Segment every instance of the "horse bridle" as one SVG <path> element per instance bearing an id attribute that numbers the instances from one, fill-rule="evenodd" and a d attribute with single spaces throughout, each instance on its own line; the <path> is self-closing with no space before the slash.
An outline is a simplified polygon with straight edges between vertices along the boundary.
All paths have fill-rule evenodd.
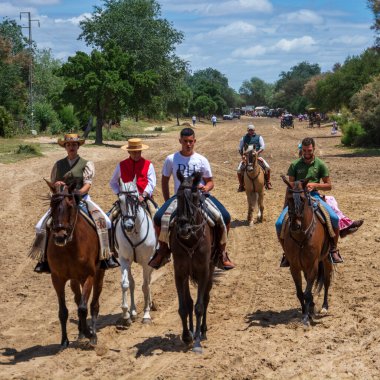
<path id="1" fill-rule="evenodd" d="M 312 207 L 311 200 L 311 196 L 309 192 L 308 192 L 306 188 L 301 190 L 295 190 L 288 187 L 288 192 L 292 193 L 292 197 L 294 201 L 294 214 L 288 207 L 288 211 L 290 223 L 292 222 L 292 217 L 297 216 L 295 217 L 301 218 L 303 215 L 304 207 L 304 203 L 301 199 L 301 194 L 304 193 L 307 200 L 309 206 Z M 303 246 L 303 242 L 309 238 L 314 230 L 316 224 L 315 215 L 313 211 L 312 220 L 307 228 L 304 230 L 297 231 L 305 237 L 300 241 L 294 238 L 290 229 L 290 235 L 300 246 L 301 247 Z"/>
<path id="2" fill-rule="evenodd" d="M 67 240 L 68 242 L 72 240 L 73 234 L 77 221 L 79 212 L 79 208 L 75 199 L 75 194 L 67 193 L 56 193 L 51 195 L 51 204 L 56 206 L 54 207 L 59 207 L 58 211 L 58 215 L 54 218 L 53 218 L 51 230 L 55 232 L 61 230 L 65 230 L 69 236 Z M 62 219 L 63 209 L 60 205 L 65 198 L 72 198 L 74 201 L 74 206 L 76 210 L 74 219 L 73 223 L 70 223 L 71 219 L 71 212 L 70 215 L 70 220 L 68 226 L 60 223 L 56 224 L 57 218 L 59 222 Z"/>
<path id="3" fill-rule="evenodd" d="M 135 222 L 137 215 L 138 205 L 139 207 L 138 193 L 135 191 L 120 191 L 119 194 L 119 204 L 121 212 L 121 218 L 123 222 L 128 219 L 134 220 L 132 221 Z M 125 203 L 125 210 L 123 210 L 122 204 L 124 207 L 124 203 L 120 202 L 120 197 L 124 195 Z M 131 209 L 132 213 L 133 214 L 127 214 L 129 208 Z"/>

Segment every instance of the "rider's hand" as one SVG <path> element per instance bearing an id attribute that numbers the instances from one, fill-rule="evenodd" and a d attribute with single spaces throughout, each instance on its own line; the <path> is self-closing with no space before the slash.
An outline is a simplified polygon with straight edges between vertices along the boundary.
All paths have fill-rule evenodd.
<path id="1" fill-rule="evenodd" d="M 56 181 L 54 184 L 54 186 L 66 186 L 66 183 L 62 181 Z"/>
<path id="2" fill-rule="evenodd" d="M 316 190 L 317 190 L 316 185 L 318 184 L 314 183 L 308 183 L 306 186 L 307 190 L 310 192 Z"/>
<path id="3" fill-rule="evenodd" d="M 198 188 L 202 193 L 206 191 L 206 189 L 205 185 L 201 184 L 200 185 L 199 183 Z"/>

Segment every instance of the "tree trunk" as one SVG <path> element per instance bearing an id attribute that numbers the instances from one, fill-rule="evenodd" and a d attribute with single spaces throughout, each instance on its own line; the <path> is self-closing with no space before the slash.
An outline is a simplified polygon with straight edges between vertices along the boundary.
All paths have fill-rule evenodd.
<path id="1" fill-rule="evenodd" d="M 179 120 L 179 115 L 178 111 L 176 115 L 177 117 L 177 126 L 179 126 L 180 125 Z"/>
<path id="2" fill-rule="evenodd" d="M 103 123 L 103 118 L 99 113 L 97 116 L 96 131 L 96 135 L 95 144 L 98 145 L 102 145 L 103 143 L 102 129 L 103 127 L 104 121 Z"/>

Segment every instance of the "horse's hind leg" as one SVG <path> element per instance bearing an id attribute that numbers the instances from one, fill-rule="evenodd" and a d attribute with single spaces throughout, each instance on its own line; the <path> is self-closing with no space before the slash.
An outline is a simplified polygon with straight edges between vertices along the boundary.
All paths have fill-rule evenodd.
<path id="1" fill-rule="evenodd" d="M 66 280 L 63 280 L 57 277 L 56 275 L 52 274 L 52 280 L 57 296 L 59 304 L 59 321 L 60 319 L 62 337 L 61 338 L 61 346 L 65 347 L 65 348 L 69 345 L 69 341 L 67 335 L 67 328 L 68 310 L 65 304 L 65 288 Z"/>
<path id="2" fill-rule="evenodd" d="M 87 305 L 90 297 L 93 286 L 94 278 L 93 276 L 88 276 L 82 287 L 82 296 L 79 305 L 78 310 L 79 324 L 79 328 L 80 334 L 84 334 L 85 338 L 92 339 L 92 334 L 87 324 L 87 319 L 88 309 Z"/>
<path id="3" fill-rule="evenodd" d="M 105 271 L 99 268 L 98 268 L 95 276 L 93 290 L 93 295 L 90 307 L 91 311 L 91 328 L 92 336 L 90 339 L 91 344 L 97 344 L 96 325 L 97 320 L 99 312 L 99 298 L 102 291 L 104 275 Z"/>
<path id="4" fill-rule="evenodd" d="M 325 273 L 324 280 L 324 298 L 322 308 L 321 310 L 321 314 L 327 314 L 328 310 L 328 293 L 331 282 L 332 269 L 332 265 L 330 261 L 326 259 L 325 258 L 323 262 L 324 268 L 324 275 Z"/>
<path id="5" fill-rule="evenodd" d="M 151 291 L 150 287 L 151 279 L 153 268 L 152 268 L 146 264 L 143 268 L 143 283 L 142 288 L 144 296 L 144 310 L 143 323 L 150 323 L 151 321 L 150 311 L 152 302 L 151 297 Z"/>

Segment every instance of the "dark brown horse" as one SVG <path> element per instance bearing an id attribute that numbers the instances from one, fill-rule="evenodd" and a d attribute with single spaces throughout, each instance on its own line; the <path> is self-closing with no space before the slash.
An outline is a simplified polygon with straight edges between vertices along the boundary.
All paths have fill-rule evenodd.
<path id="1" fill-rule="evenodd" d="M 206 208 L 203 196 L 197 187 L 201 180 L 201 173 L 197 172 L 186 179 L 178 169 L 177 176 L 181 183 L 177 193 L 177 217 L 171 232 L 170 243 L 174 261 L 175 280 L 179 302 L 179 313 L 183 324 L 182 340 L 187 344 L 191 344 L 194 338 L 193 352 L 202 353 L 201 340 L 206 339 L 207 323 L 207 311 L 213 280 L 214 264 L 212 258 L 212 243 L 213 235 L 202 210 Z M 195 306 L 196 328 L 194 334 L 193 319 L 193 311 L 194 307 L 190 292 L 189 283 L 190 279 L 198 285 L 197 298 Z"/>
<path id="2" fill-rule="evenodd" d="M 330 241 L 328 232 L 315 213 L 310 194 L 307 190 L 308 179 L 301 181 L 296 181 L 293 186 L 283 175 L 283 180 L 287 184 L 286 199 L 288 206 L 288 212 L 289 218 L 284 227 L 283 240 L 279 239 L 282 245 L 286 256 L 290 264 L 290 269 L 296 288 L 297 296 L 301 304 L 303 316 L 303 323 L 309 326 L 309 320 L 314 313 L 314 306 L 312 290 L 314 283 L 318 293 L 324 286 L 324 298 L 321 313 L 327 313 L 328 307 L 328 292 L 331 280 L 332 270 L 332 265 L 328 258 L 328 254 Z M 302 290 L 302 280 L 301 271 L 303 272 L 306 282 L 306 288 L 304 292 Z"/>
<path id="3" fill-rule="evenodd" d="M 61 345 L 67 347 L 69 343 L 66 327 L 68 316 L 68 312 L 65 302 L 65 284 L 69 280 L 78 309 L 78 319 L 79 339 L 88 338 L 92 344 L 97 344 L 96 327 L 96 322 L 99 310 L 99 297 L 102 290 L 104 274 L 104 270 L 99 268 L 99 244 L 96 230 L 85 219 L 79 211 L 79 204 L 80 196 L 75 194 L 74 189 L 75 183 L 62 191 L 57 192 L 52 183 L 47 182 L 53 193 L 51 197 L 51 212 L 52 222 L 47 245 L 47 257 L 51 272 L 52 282 L 57 294 L 59 305 L 59 317 L 61 325 L 62 336 Z M 91 291 L 93 291 L 91 310 L 92 323 L 90 328 L 86 320 L 88 312 L 87 304 L 90 297 Z"/>

